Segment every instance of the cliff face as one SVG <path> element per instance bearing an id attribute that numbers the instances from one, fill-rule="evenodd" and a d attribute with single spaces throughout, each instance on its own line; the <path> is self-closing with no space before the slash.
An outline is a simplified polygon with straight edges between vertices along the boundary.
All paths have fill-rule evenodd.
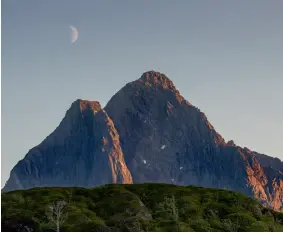
<path id="1" fill-rule="evenodd" d="M 31 150 L 23 160 L 19 162 L 11 172 L 11 176 L 4 189 L 6 191 L 18 188 L 28 188 L 36 186 L 77 186 L 92 187 L 107 183 L 130 183 L 157 182 L 172 183 L 182 185 L 195 185 L 209 187 L 224 188 L 241 192 L 247 195 L 258 199 L 276 210 L 280 210 L 283 205 L 283 163 L 279 160 L 238 147 L 231 140 L 227 143 L 215 130 L 201 111 L 183 98 L 170 79 L 160 73 L 151 71 L 143 74 L 139 80 L 129 83 L 114 95 L 103 110 L 97 102 L 83 101 L 79 100 L 74 103 L 57 129 L 38 146 Z"/>
<path id="2" fill-rule="evenodd" d="M 19 189 L 27 189 L 32 187 L 53 186 L 75 186 L 92 187 L 108 183 L 132 183 L 132 178 L 130 173 L 125 164 L 122 150 L 120 146 L 119 137 L 112 120 L 108 117 L 107 113 L 103 110 L 98 102 L 94 102 L 81 100 L 77 100 L 73 104 L 60 124 L 52 134 L 50 135 L 39 145 L 30 150 L 23 160 L 19 161 L 17 165 L 12 170 L 8 181 L 3 190 L 4 191 Z"/>

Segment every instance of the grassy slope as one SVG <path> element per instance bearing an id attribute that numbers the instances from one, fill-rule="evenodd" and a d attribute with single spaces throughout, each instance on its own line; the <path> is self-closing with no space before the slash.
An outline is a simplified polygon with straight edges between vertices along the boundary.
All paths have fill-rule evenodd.
<path id="1" fill-rule="evenodd" d="M 61 227 L 60 231 L 283 231 L 283 214 L 262 207 L 258 202 L 238 193 L 223 190 L 202 188 L 189 186 L 185 187 L 163 184 L 135 184 L 133 185 L 108 185 L 92 189 L 76 188 L 38 188 L 22 191 L 15 191 L 2 194 L 2 231 L 10 231 L 23 230 L 26 225 L 36 231 L 51 231 L 54 226 L 48 220 L 46 216 L 47 206 L 59 199 L 65 199 L 69 204 L 64 211 L 68 212 L 68 218 Z"/>

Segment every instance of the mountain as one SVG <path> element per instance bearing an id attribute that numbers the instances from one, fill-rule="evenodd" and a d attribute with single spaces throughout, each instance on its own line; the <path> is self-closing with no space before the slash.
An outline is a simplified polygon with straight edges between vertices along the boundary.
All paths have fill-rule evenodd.
<path id="1" fill-rule="evenodd" d="M 37 188 L 4 193 L 1 199 L 1 230 L 14 232 L 25 231 L 37 232 L 41 231 L 50 232 L 55 230 L 69 232 L 139 232 L 143 231 L 158 232 L 189 232 L 193 231 L 210 232 L 242 232 L 283 231 L 283 214 L 264 207 L 255 200 L 238 193 L 226 190 L 203 188 L 191 186 L 178 186 L 167 184 L 147 183 L 143 184 L 112 184 L 90 189 L 82 188 Z M 48 218 L 52 212 L 47 211 L 52 206 L 60 208 L 61 218 L 57 226 Z M 57 220 L 56 212 L 52 217 Z"/>
<path id="2" fill-rule="evenodd" d="M 119 137 L 112 120 L 108 117 L 107 113 L 103 110 L 98 102 L 92 101 L 77 100 L 73 103 L 60 124 L 51 135 L 50 135 L 39 145 L 30 150 L 23 160 L 19 161 L 10 174 L 10 178 L 2 191 L 18 189 L 24 189 L 32 187 L 59 186 L 76 186 L 91 187 L 109 183 L 132 183 L 132 177 L 125 163 L 123 153 L 120 146 Z"/>
<path id="3" fill-rule="evenodd" d="M 232 141 L 226 142 L 210 123 L 203 112 L 184 99 L 170 79 L 163 74 L 152 71 L 144 73 L 139 79 L 127 84 L 112 97 L 103 110 L 98 102 L 79 100 L 75 101 L 56 130 L 39 145 L 29 151 L 27 155 L 12 169 L 10 178 L 2 191 L 47 186 L 70 186 L 93 187 L 109 183 L 142 183 L 147 182 L 170 183 L 180 185 L 192 185 L 215 188 L 222 188 L 237 191 L 259 200 L 267 206 L 277 210 L 283 210 L 283 164 L 280 160 L 239 147 Z"/>

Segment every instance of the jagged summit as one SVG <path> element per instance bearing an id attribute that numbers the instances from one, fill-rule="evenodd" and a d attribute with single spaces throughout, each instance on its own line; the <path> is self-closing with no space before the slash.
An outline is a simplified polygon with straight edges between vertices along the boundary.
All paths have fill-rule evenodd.
<path id="1" fill-rule="evenodd" d="M 92 117 L 98 112 L 102 110 L 100 103 L 97 101 L 91 101 L 87 100 L 77 99 L 72 103 L 70 107 L 67 111 L 64 117 L 57 128 L 41 143 L 45 146 L 50 146 L 50 144 L 54 144 L 54 140 L 58 144 L 64 144 L 67 137 L 69 137 L 76 128 L 79 123 L 84 119 L 87 117 Z"/>
<path id="2" fill-rule="evenodd" d="M 156 77 L 169 79 L 166 75 L 162 73 L 157 71 L 151 70 L 152 71 L 147 71 L 143 73 L 140 79 L 147 78 Z"/>
<path id="3" fill-rule="evenodd" d="M 228 146 L 231 146 L 235 147 L 236 145 L 233 140 L 229 140 L 227 143 Z"/>
<path id="4" fill-rule="evenodd" d="M 57 128 L 38 145 L 33 148 L 28 152 L 23 160 L 19 161 L 10 173 L 10 177 L 2 191 L 6 191 L 36 187 L 70 186 L 93 187 L 109 183 L 132 183 L 132 177 L 125 163 L 119 140 L 119 136 L 113 122 L 97 101 L 91 101 L 78 99 L 73 102 L 60 123 Z"/>
<path id="5" fill-rule="evenodd" d="M 76 99 L 78 100 L 75 100 L 72 104 L 70 108 L 71 112 L 73 110 L 80 110 L 82 112 L 88 109 L 90 109 L 95 112 L 100 111 L 102 109 L 101 104 L 97 101 L 93 101 L 80 99 Z"/>
<path id="6" fill-rule="evenodd" d="M 141 77 L 136 81 L 141 82 L 148 86 L 155 85 L 160 85 L 164 88 L 168 88 L 173 90 L 177 90 L 176 89 L 172 81 L 164 74 L 159 72 L 153 71 L 146 71 L 148 72 L 144 72 Z"/>

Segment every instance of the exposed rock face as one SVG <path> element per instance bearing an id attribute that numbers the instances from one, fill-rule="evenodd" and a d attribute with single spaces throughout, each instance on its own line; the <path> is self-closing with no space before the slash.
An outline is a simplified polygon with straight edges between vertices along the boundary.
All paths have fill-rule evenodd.
<path id="1" fill-rule="evenodd" d="M 31 150 L 23 160 L 19 162 L 11 172 L 11 176 L 5 187 L 5 191 L 20 188 L 29 188 L 35 186 L 82 186 L 89 187 L 107 183 L 132 183 L 157 182 L 172 183 L 182 185 L 196 185 L 208 187 L 224 188 L 240 192 L 258 199 L 270 207 L 280 211 L 283 207 L 283 164 L 280 160 L 236 146 L 232 140 L 226 143 L 224 139 L 218 134 L 202 112 L 183 98 L 170 80 L 163 74 L 152 71 L 143 74 L 141 78 L 133 82 L 129 83 L 114 95 L 103 110 L 97 102 L 81 101 L 76 101 L 68 112 L 58 128 L 38 146 Z M 22 187 L 16 184 L 17 178 Z"/>
<path id="2" fill-rule="evenodd" d="M 101 107 L 98 102 L 94 102 L 81 100 L 77 100 L 73 104 L 60 124 L 54 132 L 44 140 L 41 144 L 30 150 L 23 160 L 19 161 L 17 165 L 12 169 L 10 177 L 3 191 L 19 189 L 25 189 L 33 187 L 52 186 L 80 186 L 89 187 L 98 186 L 107 183 L 132 183 L 132 177 L 125 163 L 119 140 L 119 136 L 112 121 Z"/>

